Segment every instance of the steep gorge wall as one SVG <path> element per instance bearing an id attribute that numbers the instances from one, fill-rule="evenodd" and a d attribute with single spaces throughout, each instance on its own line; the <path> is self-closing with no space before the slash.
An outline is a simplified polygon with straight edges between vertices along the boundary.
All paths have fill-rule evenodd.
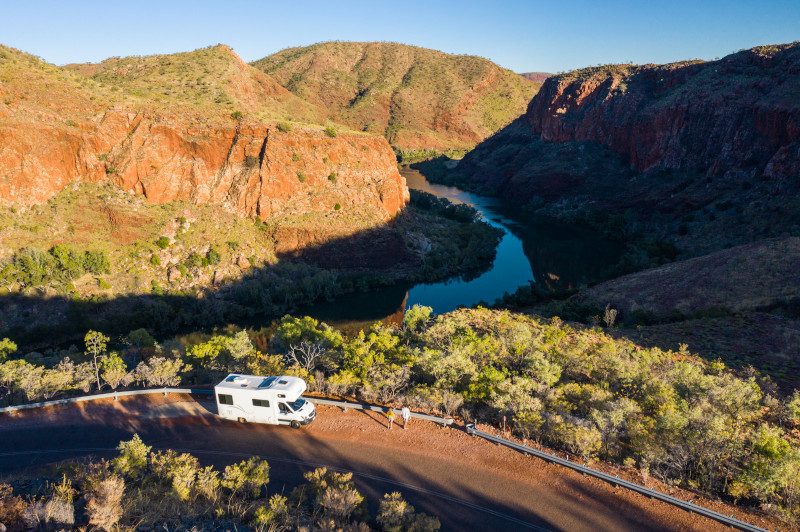
<path id="1" fill-rule="evenodd" d="M 781 179 L 800 174 L 800 44 L 756 48 L 731 55 L 717 61 L 638 66 L 620 65 L 586 69 L 549 78 L 528 106 L 527 117 L 534 131 L 542 140 L 561 143 L 587 141 L 601 144 L 627 157 L 633 169 L 642 172 L 655 169 L 690 170 L 717 176 L 730 172 L 761 177 Z"/>
<path id="2" fill-rule="evenodd" d="M 394 153 L 382 137 L 340 132 L 334 139 L 315 129 L 298 129 L 283 133 L 268 124 L 233 123 L 229 126 L 190 126 L 158 117 L 112 109 L 93 121 L 69 125 L 31 117 L 24 120 L 0 120 L 0 202 L 13 205 L 30 205 L 43 203 L 71 183 L 110 181 L 155 203 L 179 200 L 199 204 L 217 204 L 243 216 L 273 217 L 332 210 L 336 203 L 374 212 L 384 219 L 393 217 L 408 201 L 408 192 L 404 179 L 397 170 Z"/>

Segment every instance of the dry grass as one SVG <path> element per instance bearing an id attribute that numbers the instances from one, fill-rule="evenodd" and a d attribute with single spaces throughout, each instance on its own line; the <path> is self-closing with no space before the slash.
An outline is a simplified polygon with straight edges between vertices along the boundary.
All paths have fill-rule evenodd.
<path id="1" fill-rule="evenodd" d="M 393 145 L 402 150 L 432 148 L 440 150 L 470 148 L 524 112 L 538 85 L 483 58 L 463 55 L 451 55 L 428 49 L 393 43 L 328 42 L 305 47 L 287 49 L 257 61 L 253 65 L 270 75 L 299 97 L 329 110 L 336 119 L 356 129 L 385 135 Z"/>
<path id="2" fill-rule="evenodd" d="M 152 105 L 168 110 L 176 106 L 186 106 L 196 111 L 227 118 L 232 115 L 267 120 L 291 120 L 318 124 L 325 122 L 326 112 L 296 97 L 267 75 L 243 62 L 229 46 L 218 45 L 189 52 L 165 55 L 139 56 L 109 59 L 97 64 L 67 65 L 66 69 L 79 73 L 101 86 L 123 91 L 127 94 L 146 100 Z"/>

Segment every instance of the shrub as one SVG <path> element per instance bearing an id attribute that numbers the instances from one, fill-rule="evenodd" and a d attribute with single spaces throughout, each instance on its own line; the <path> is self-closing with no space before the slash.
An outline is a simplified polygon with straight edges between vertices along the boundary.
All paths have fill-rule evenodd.
<path id="1" fill-rule="evenodd" d="M 125 488 L 124 480 L 119 476 L 103 470 L 94 474 L 87 480 L 88 486 L 86 498 L 86 512 L 89 518 L 89 524 L 108 531 L 112 531 L 122 516 L 123 511 L 122 504 Z"/>
<path id="2" fill-rule="evenodd" d="M 129 384 L 133 379 L 133 375 L 129 372 L 125 363 L 118 353 L 113 352 L 100 360 L 100 377 L 112 390 L 116 390 L 119 386 Z"/>
<path id="3" fill-rule="evenodd" d="M 277 127 L 278 131 L 283 132 L 281 133 L 286 133 L 290 132 L 292 128 L 290 124 L 286 122 L 278 122 Z"/>
<path id="4" fill-rule="evenodd" d="M 269 482 L 269 465 L 267 461 L 256 457 L 252 457 L 247 460 L 226 467 L 223 473 L 221 484 L 222 487 L 228 490 L 233 494 L 237 494 L 252 498 L 254 499 L 260 497 L 262 490 L 266 487 Z"/>
<path id="5" fill-rule="evenodd" d="M 111 464 L 115 472 L 129 478 L 136 478 L 143 474 L 148 465 L 150 453 L 153 447 L 147 445 L 143 442 L 138 434 L 135 434 L 132 439 L 128 441 L 120 442 L 117 448 L 119 452 L 118 456 L 112 460 Z"/>
<path id="6" fill-rule="evenodd" d="M 106 274 L 110 273 L 110 262 L 104 251 L 86 251 L 84 255 L 84 267 L 87 272 L 95 274 Z"/>
<path id="7" fill-rule="evenodd" d="M 399 532 L 411 530 L 422 532 L 434 532 L 440 529 L 440 523 L 437 518 L 424 514 L 417 514 L 413 506 L 407 503 L 399 492 L 394 492 L 390 494 L 385 494 L 380 503 L 377 521 L 385 532 Z"/>
<path id="8" fill-rule="evenodd" d="M 198 268 L 206 266 L 207 262 L 203 256 L 196 252 L 193 252 L 185 259 L 184 264 L 187 268 Z"/>
<path id="9" fill-rule="evenodd" d="M 337 181 L 337 172 L 333 171 L 328 175 L 328 181 L 335 184 Z"/>
<path id="10" fill-rule="evenodd" d="M 334 138 L 338 135 L 336 129 L 332 126 L 328 126 L 324 128 L 324 133 L 329 137 Z"/>
<path id="11" fill-rule="evenodd" d="M 304 183 L 306 180 L 306 174 L 302 171 L 297 171 L 297 179 L 302 183 Z"/>
<path id="12" fill-rule="evenodd" d="M 170 240 L 169 238 L 165 236 L 161 236 L 155 241 L 155 245 L 161 249 L 166 249 L 170 244 Z"/>
<path id="13" fill-rule="evenodd" d="M 197 475 L 200 469 L 200 465 L 197 458 L 187 453 L 178 453 L 173 450 L 153 453 L 150 457 L 150 461 L 153 472 L 156 476 L 169 482 L 173 490 L 179 499 L 186 502 L 190 497 L 195 486 Z"/>
<path id="14" fill-rule="evenodd" d="M 96 279 L 98 288 L 102 290 L 107 290 L 112 288 L 112 286 L 108 281 L 103 278 L 98 278 Z"/>
<path id="15" fill-rule="evenodd" d="M 14 354 L 17 350 L 17 344 L 7 338 L 2 338 L 4 339 L 0 339 L 0 363 L 4 362 L 8 357 L 10 355 Z"/>
<path id="16" fill-rule="evenodd" d="M 356 489 L 352 481 L 352 473 L 341 473 L 329 471 L 324 466 L 304 475 L 305 479 L 310 483 L 312 490 L 315 494 L 315 504 L 322 512 L 324 517 L 332 518 L 339 523 L 348 521 L 353 516 L 357 517 L 365 515 L 364 498 Z"/>
<path id="17" fill-rule="evenodd" d="M 285 530 L 289 528 L 290 522 L 290 518 L 288 504 L 288 499 L 284 496 L 277 494 L 271 496 L 267 506 L 259 506 L 254 513 L 253 524 L 261 529 L 276 530 Z"/>
<path id="18" fill-rule="evenodd" d="M 160 266 L 161 262 L 159 256 L 155 254 L 152 254 L 149 261 L 151 265 L 156 266 Z"/>
<path id="19" fill-rule="evenodd" d="M 341 204 L 337 202 L 334 206 L 334 210 L 338 211 L 341 210 Z"/>
<path id="20" fill-rule="evenodd" d="M 22 520 L 28 506 L 21 497 L 13 494 L 13 488 L 8 484 L 4 484 L 0 483 L 0 523 L 4 524 L 13 530 L 15 525 L 19 525 L 19 529 L 23 529 L 22 524 Z"/>
<path id="21" fill-rule="evenodd" d="M 216 265 L 220 263 L 221 257 L 220 253 L 216 248 L 212 246 L 207 253 L 205 258 L 208 265 Z"/>
<path id="22" fill-rule="evenodd" d="M 235 120 L 240 121 L 242 120 L 244 116 L 242 112 L 237 110 L 230 114 L 230 117 Z"/>
<path id="23" fill-rule="evenodd" d="M 140 362 L 134 371 L 134 379 L 138 382 L 142 383 L 148 386 L 155 386 L 159 387 L 170 386 L 177 386 L 180 382 L 180 372 L 183 370 L 188 371 L 192 367 L 176 359 L 169 359 L 162 357 L 154 357 L 147 361 Z"/>
<path id="24" fill-rule="evenodd" d="M 152 279 L 151 282 L 151 292 L 156 295 L 161 295 L 165 294 L 163 289 L 157 281 L 158 280 Z"/>

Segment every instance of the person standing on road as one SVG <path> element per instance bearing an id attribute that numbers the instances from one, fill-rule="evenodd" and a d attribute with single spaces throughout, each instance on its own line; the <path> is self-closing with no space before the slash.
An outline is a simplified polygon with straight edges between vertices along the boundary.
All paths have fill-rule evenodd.
<path id="1" fill-rule="evenodd" d="M 396 416 L 393 408 L 390 408 L 387 414 L 388 422 L 388 429 L 391 430 L 395 417 Z"/>
<path id="2" fill-rule="evenodd" d="M 410 409 L 406 406 L 404 406 L 401 411 L 401 416 L 403 420 L 403 426 L 404 430 L 407 429 L 411 416 L 411 414 Z"/>

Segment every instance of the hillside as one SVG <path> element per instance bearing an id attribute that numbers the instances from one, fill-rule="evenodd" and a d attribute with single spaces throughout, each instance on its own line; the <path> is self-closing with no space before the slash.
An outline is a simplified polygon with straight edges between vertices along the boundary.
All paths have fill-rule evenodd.
<path id="1" fill-rule="evenodd" d="M 0 58 L 0 75 L 4 81 L 0 131 L 3 147 L 0 158 L 0 202 L 9 205 L 36 205 L 48 200 L 70 183 L 109 181 L 132 193 L 141 194 L 154 204 L 178 200 L 196 204 L 213 203 L 237 214 L 265 219 L 276 215 L 291 216 L 332 210 L 336 204 L 362 212 L 379 223 L 396 214 L 407 200 L 407 189 L 395 166 L 394 155 L 384 139 L 332 127 L 326 130 L 312 122 L 321 120 L 315 108 L 297 98 L 261 72 L 242 62 L 229 47 L 217 46 L 192 52 L 163 56 L 112 59 L 99 64 L 58 68 L 19 51 L 3 48 Z M 277 117 L 311 121 L 311 125 L 276 121 Z"/>
<path id="2" fill-rule="evenodd" d="M 508 123 L 522 113 L 538 85 L 485 59 L 473 56 L 453 55 L 417 47 L 393 43 L 326 42 L 309 46 L 287 49 L 257 61 L 253 65 L 271 76 L 299 97 L 329 111 L 332 118 L 359 130 L 385 135 L 391 144 L 401 151 L 428 150 L 461 150 L 470 148 Z"/>
<path id="3" fill-rule="evenodd" d="M 520 73 L 521 76 L 533 82 L 541 84 L 548 78 L 554 75 L 546 72 L 527 72 L 525 73 Z"/>
<path id="4" fill-rule="evenodd" d="M 665 65 L 610 65 L 579 70 L 549 78 L 532 100 L 524 119 L 494 136 L 465 157 L 451 179 L 496 193 L 512 200 L 560 216 L 584 218 L 596 211 L 617 214 L 627 211 L 631 217 L 645 224 L 649 232 L 670 238 L 686 255 L 699 254 L 765 237 L 800 233 L 800 184 L 795 178 L 800 172 L 800 43 L 753 48 L 711 62 L 689 61 Z"/>
<path id="5" fill-rule="evenodd" d="M 271 77 L 243 62 L 231 48 L 225 45 L 218 45 L 189 52 L 163 55 L 110 58 L 99 63 L 65 65 L 65 68 L 88 77 L 103 86 L 111 86 L 165 108 L 177 105 L 185 105 L 207 114 L 227 115 L 236 111 L 260 120 L 289 120 L 312 123 L 323 123 L 325 112 L 302 100 L 285 89 Z"/>
<path id="6" fill-rule="evenodd" d="M 577 302 L 602 307 L 609 304 L 618 309 L 624 318 L 630 314 L 649 315 L 656 319 L 674 318 L 677 313 L 688 316 L 716 312 L 730 313 L 769 309 L 800 300 L 800 272 L 796 267 L 800 260 L 800 238 L 792 237 L 783 239 L 772 239 L 739 246 L 646 270 L 601 283 L 585 290 L 572 299 Z"/>
<path id="7" fill-rule="evenodd" d="M 542 305 L 539 310 L 587 322 L 604 315 L 606 304 L 618 311 L 615 335 L 629 338 L 642 344 L 677 350 L 682 343 L 709 360 L 722 359 L 725 363 L 745 372 L 752 366 L 772 378 L 783 391 L 791 393 L 800 382 L 800 275 L 796 266 L 800 261 L 800 237 L 759 241 L 672 263 L 605 281 L 582 291 L 565 301 Z"/>
<path id="8" fill-rule="evenodd" d="M 314 116 L 314 109 L 259 71 L 241 61 L 228 47 L 219 46 L 182 54 L 108 60 L 100 64 L 60 68 L 8 47 L 0 50 L 0 235 L 0 330 L 30 340 L 56 342 L 87 326 L 110 331 L 158 321 L 166 332 L 190 325 L 198 327 L 284 313 L 303 305 L 345 293 L 393 283 L 432 281 L 480 270 L 492 261 L 498 235 L 469 212 L 451 213 L 447 205 L 427 202 L 414 206 L 390 145 L 382 136 L 354 131 Z"/>

